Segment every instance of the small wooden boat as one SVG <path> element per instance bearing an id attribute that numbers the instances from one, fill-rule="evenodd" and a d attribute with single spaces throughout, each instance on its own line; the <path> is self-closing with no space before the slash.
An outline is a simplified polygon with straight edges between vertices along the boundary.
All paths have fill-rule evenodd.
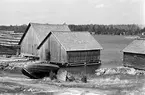
<path id="1" fill-rule="evenodd" d="M 22 69 L 22 73 L 30 78 L 35 79 L 44 78 L 42 77 L 49 76 L 50 72 L 56 73 L 58 71 L 59 67 L 59 66 L 51 64 L 44 64 L 46 63 L 42 64 L 43 63 L 39 64 L 32 64 L 27 66 L 23 68 Z"/>

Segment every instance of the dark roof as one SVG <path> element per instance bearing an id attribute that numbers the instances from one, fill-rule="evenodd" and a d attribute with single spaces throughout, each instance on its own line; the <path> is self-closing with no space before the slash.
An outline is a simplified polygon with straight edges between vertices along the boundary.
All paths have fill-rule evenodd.
<path id="1" fill-rule="evenodd" d="M 29 24 L 26 30 L 19 43 L 20 45 L 25 36 L 30 27 L 32 27 L 36 33 L 38 37 L 39 41 L 38 45 L 39 44 L 40 44 L 49 33 L 51 31 L 70 31 L 69 27 L 67 26 L 69 25 L 63 24 L 45 24 L 33 23 L 29 23 Z"/>
<path id="2" fill-rule="evenodd" d="M 145 54 L 145 39 L 137 39 L 135 40 L 122 50 L 123 52 L 136 53 L 141 54 Z"/>
<path id="3" fill-rule="evenodd" d="M 66 32 L 62 31 L 62 32 L 53 31 L 52 33 L 63 47 L 66 51 L 70 51 L 85 50 L 96 50 L 103 49 L 101 46 L 89 32 L 81 32 L 83 31 L 79 32 L 72 32 L 74 31 L 70 32 Z M 38 50 L 39 49 L 41 46 L 38 46 Z M 45 42 L 44 40 L 43 43 L 40 44 L 43 45 L 44 41 Z M 51 32 L 50 34 L 48 36 L 50 36 Z M 49 37 L 45 38 L 47 39 Z"/>

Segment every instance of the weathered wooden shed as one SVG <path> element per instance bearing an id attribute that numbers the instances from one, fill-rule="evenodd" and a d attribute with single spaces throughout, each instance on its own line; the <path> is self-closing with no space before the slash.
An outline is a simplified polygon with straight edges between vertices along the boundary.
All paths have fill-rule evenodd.
<path id="1" fill-rule="evenodd" d="M 100 61 L 100 51 L 102 48 L 101 46 L 89 32 L 71 32 L 67 32 L 61 31 L 63 32 L 52 31 L 54 32 L 50 32 L 47 36 L 38 47 L 37 49 L 38 49 L 41 56 L 40 57 L 41 60 L 47 60 L 53 63 L 59 63 L 64 64 L 69 63 L 68 65 L 80 64 L 89 63 L 99 63 Z"/>
<path id="2" fill-rule="evenodd" d="M 135 40 L 126 47 L 123 49 L 123 62 L 124 66 L 127 66 L 139 69 L 145 69 L 145 39 L 144 39 L 140 38 L 142 39 L 137 39 Z"/>
<path id="3" fill-rule="evenodd" d="M 40 57 L 39 53 L 40 54 L 41 54 L 37 48 L 46 37 L 50 32 L 51 31 L 70 31 L 69 27 L 67 26 L 69 25 L 63 24 L 45 24 L 33 23 L 29 23 L 29 24 L 25 32 L 21 38 L 19 43 L 20 47 L 20 54 L 24 56 L 33 56 Z"/>

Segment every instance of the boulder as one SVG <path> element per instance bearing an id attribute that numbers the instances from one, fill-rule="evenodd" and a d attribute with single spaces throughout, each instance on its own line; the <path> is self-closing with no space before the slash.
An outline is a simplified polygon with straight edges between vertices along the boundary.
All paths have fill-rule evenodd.
<path id="1" fill-rule="evenodd" d="M 84 75 L 81 79 L 82 82 L 87 83 L 87 76 Z"/>
<path id="2" fill-rule="evenodd" d="M 104 68 L 99 69 L 95 70 L 96 73 L 94 73 L 98 76 L 103 75 L 106 71 L 108 69 Z"/>
<path id="3" fill-rule="evenodd" d="M 71 73 L 67 73 L 67 81 L 71 81 L 69 82 L 75 81 L 75 79 L 73 75 Z"/>
<path id="4" fill-rule="evenodd" d="M 57 73 L 57 80 L 60 81 L 66 81 L 67 75 L 67 71 L 63 69 L 59 69 Z"/>
<path id="5" fill-rule="evenodd" d="M 134 69 L 135 68 L 122 67 L 119 67 L 115 68 L 104 68 L 98 69 L 96 70 L 96 74 L 97 76 L 111 74 L 111 75 L 114 74 L 123 74 L 136 75 L 136 74 L 143 75 L 145 72 L 140 72 Z"/>
<path id="6" fill-rule="evenodd" d="M 106 74 L 117 74 L 118 72 L 116 68 L 110 68 L 106 69 L 105 75 Z"/>
<path id="7" fill-rule="evenodd" d="M 55 73 L 51 71 L 49 75 L 49 76 L 51 80 L 56 79 L 56 74 Z"/>

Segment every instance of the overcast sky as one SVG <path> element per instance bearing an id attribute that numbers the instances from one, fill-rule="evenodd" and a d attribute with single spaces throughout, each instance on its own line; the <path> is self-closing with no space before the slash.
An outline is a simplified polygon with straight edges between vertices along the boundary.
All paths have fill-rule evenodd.
<path id="1" fill-rule="evenodd" d="M 145 14 L 145 7 L 142 5 L 145 5 L 145 4 L 144 0 L 0 0 L 0 25 L 13 25 L 28 24 L 29 22 L 44 23 L 51 23 L 60 24 L 66 22 L 64 23 L 71 24 L 144 24 L 145 18 L 144 20 Z"/>

